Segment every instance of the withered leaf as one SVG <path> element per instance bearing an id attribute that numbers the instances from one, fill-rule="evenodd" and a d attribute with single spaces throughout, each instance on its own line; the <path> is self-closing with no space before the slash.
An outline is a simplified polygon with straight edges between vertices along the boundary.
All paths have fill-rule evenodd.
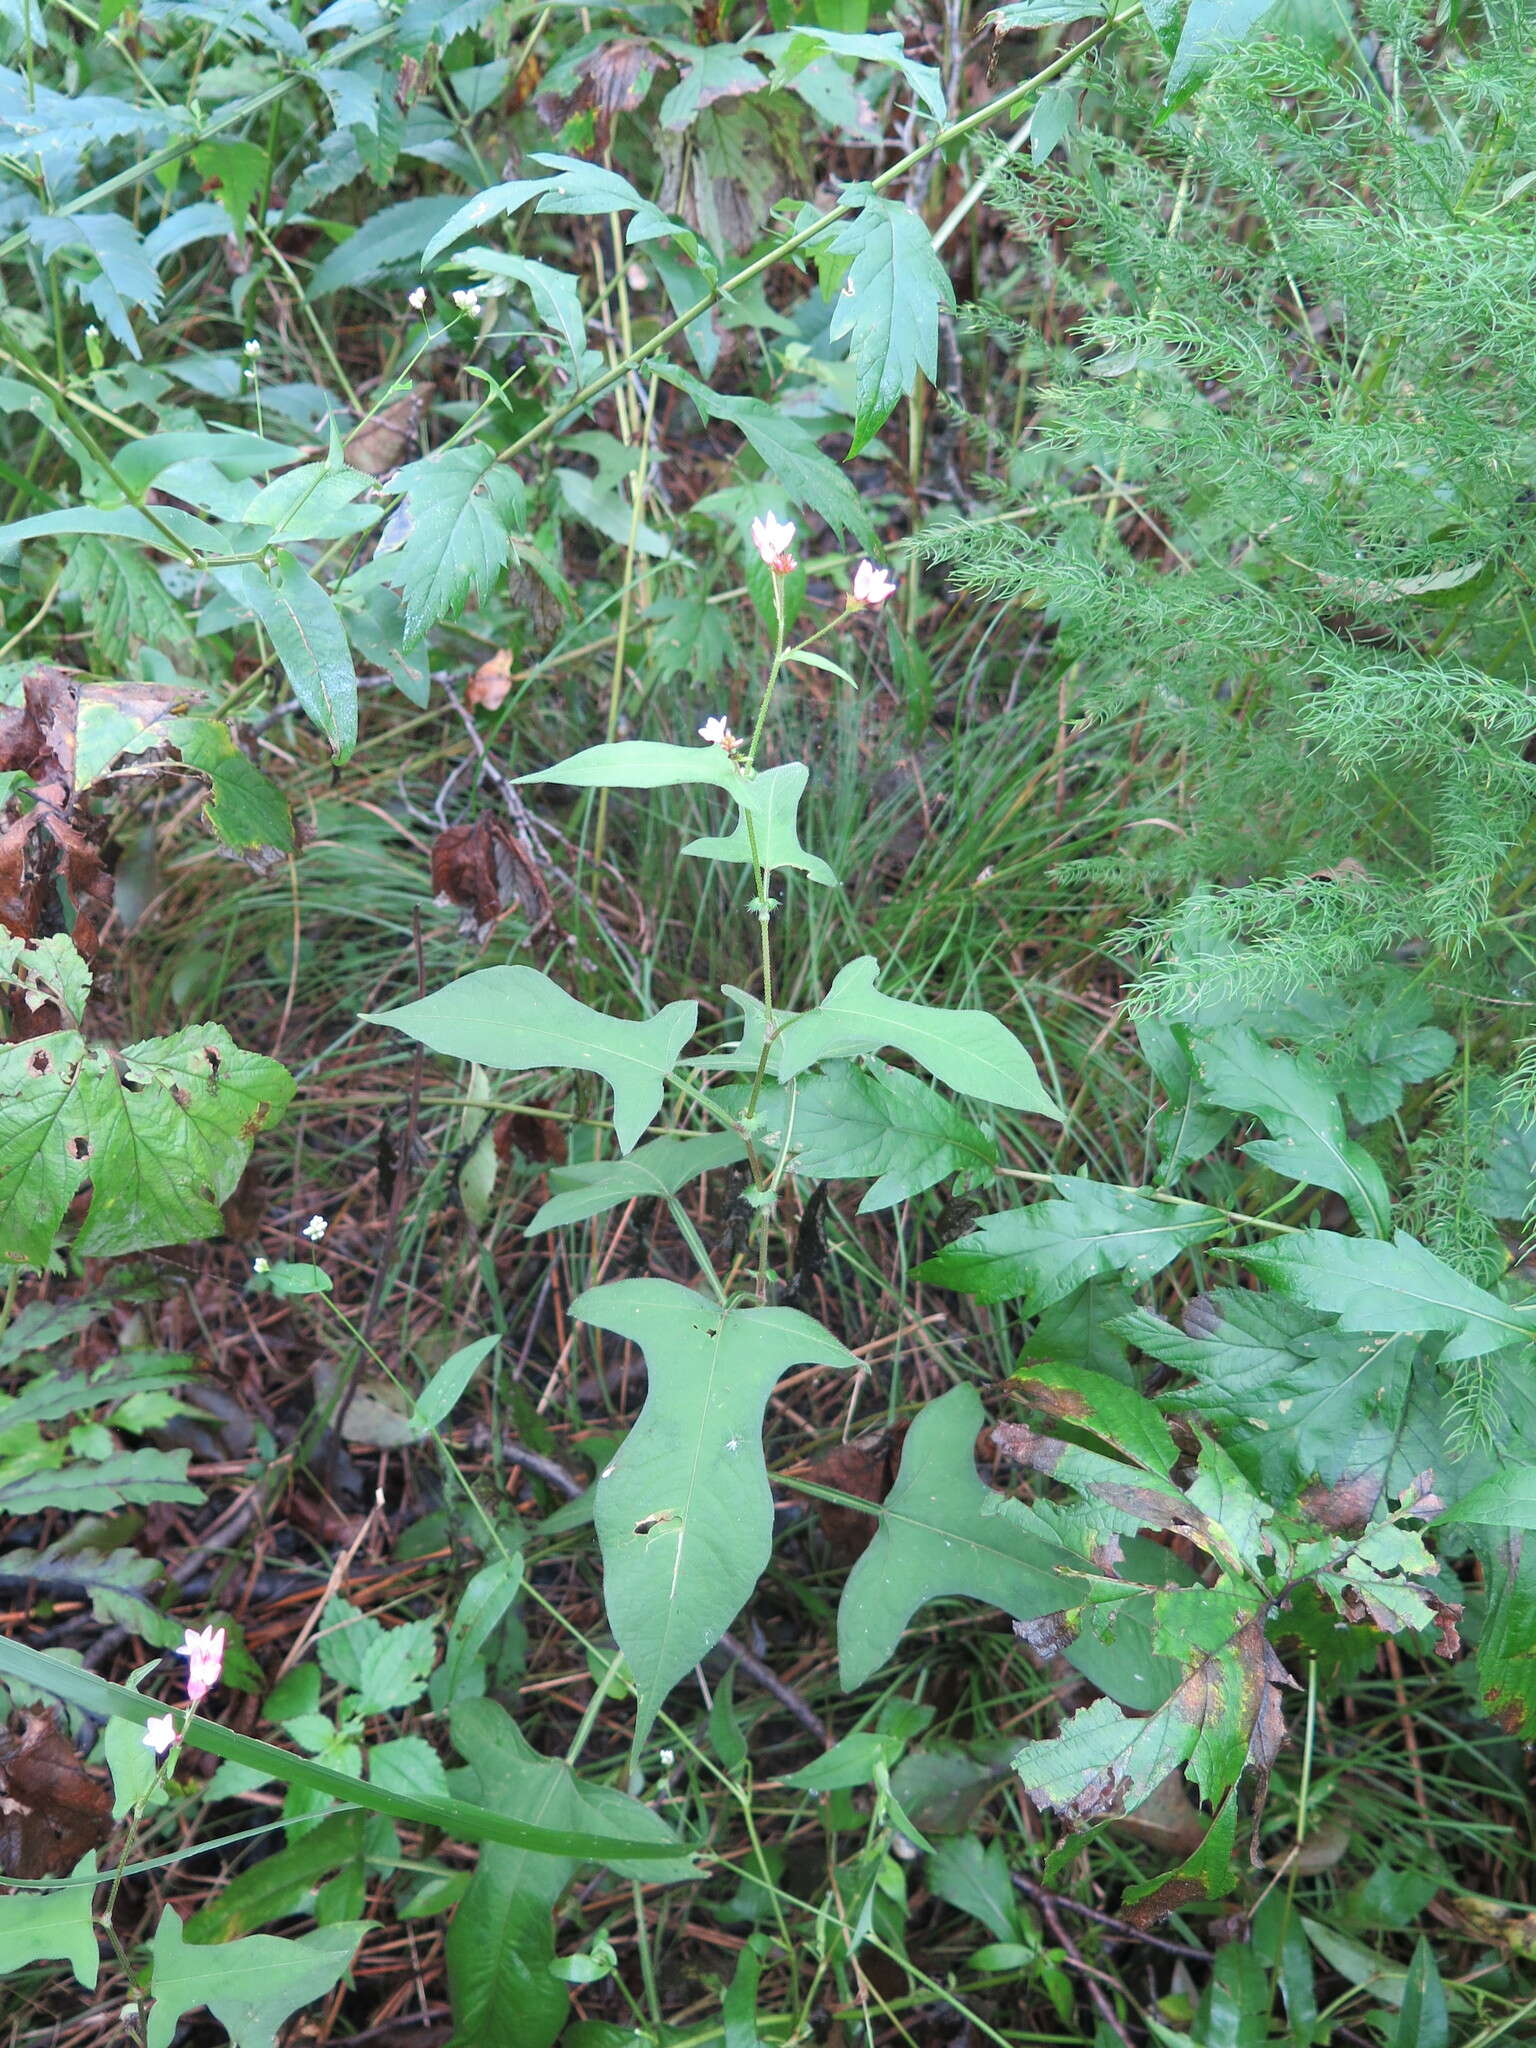
<path id="1" fill-rule="evenodd" d="M 438 901 L 458 906 L 464 913 L 460 920 L 460 933 L 482 945 L 503 915 L 519 906 L 535 931 L 551 920 L 554 912 L 539 866 L 521 839 L 500 820 L 486 813 L 472 823 L 450 827 L 436 837 L 431 854 L 431 880 Z"/>
<path id="2" fill-rule="evenodd" d="M 54 1710 L 25 1716 L 21 1734 L 0 1733 L 0 1867 L 8 1877 L 32 1880 L 62 1875 L 72 1870 L 82 1855 L 105 1842 L 112 1825 L 112 1798 L 106 1783 L 86 1770 L 74 1748 L 58 1728 Z"/>

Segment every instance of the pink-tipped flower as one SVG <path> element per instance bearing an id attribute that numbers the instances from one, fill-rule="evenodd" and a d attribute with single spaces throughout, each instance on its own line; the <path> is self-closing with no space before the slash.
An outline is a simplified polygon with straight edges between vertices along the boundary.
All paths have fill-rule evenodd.
<path id="1" fill-rule="evenodd" d="M 183 1644 L 176 1653 L 188 1659 L 187 1689 L 189 1700 L 194 1704 L 200 1703 L 219 1681 L 225 1649 L 225 1629 L 208 1627 L 199 1632 L 185 1631 Z"/>
<path id="2" fill-rule="evenodd" d="M 860 561 L 855 571 L 848 601 L 849 609 L 878 609 L 896 593 L 897 584 L 884 569 L 865 559 Z"/>
<path id="3" fill-rule="evenodd" d="M 790 550 L 796 531 L 794 522 L 780 521 L 775 515 L 769 514 L 753 520 L 750 531 L 753 544 L 766 566 L 776 575 L 788 575 L 796 565 Z"/>
<path id="4" fill-rule="evenodd" d="M 173 1717 L 168 1714 L 161 1716 L 151 1716 L 146 1723 L 142 1739 L 144 1745 L 152 1749 L 158 1757 L 166 1754 L 176 1741 L 177 1733 Z"/>
<path id="5" fill-rule="evenodd" d="M 729 756 L 743 744 L 730 730 L 726 718 L 712 716 L 698 729 L 699 737 L 708 744 L 720 746 Z"/>

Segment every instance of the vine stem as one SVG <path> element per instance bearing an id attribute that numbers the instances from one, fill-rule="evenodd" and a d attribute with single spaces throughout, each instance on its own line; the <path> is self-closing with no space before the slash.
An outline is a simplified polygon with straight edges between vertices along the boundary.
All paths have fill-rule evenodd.
<path id="1" fill-rule="evenodd" d="M 511 460 L 553 435 L 570 417 L 585 410 L 595 399 L 626 377 L 636 364 L 664 350 L 697 319 L 781 261 L 794 256 L 822 238 L 829 228 L 859 211 L 862 199 L 843 200 L 724 280 L 711 286 L 695 303 L 577 391 L 503 450 L 499 460 Z M 857 190 L 879 195 L 928 158 L 1010 112 L 1033 93 L 1074 67 L 1082 57 L 1100 45 L 1136 11 L 1130 8 L 1110 16 L 1080 42 L 1027 79 L 966 116 L 943 127 Z"/>

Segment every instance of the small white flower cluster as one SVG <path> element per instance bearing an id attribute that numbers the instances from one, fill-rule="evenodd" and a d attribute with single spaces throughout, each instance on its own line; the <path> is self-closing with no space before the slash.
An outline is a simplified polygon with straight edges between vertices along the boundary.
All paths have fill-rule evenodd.
<path id="1" fill-rule="evenodd" d="M 796 532 L 795 523 L 778 519 L 776 515 L 768 514 L 753 520 L 750 531 L 753 544 L 762 561 L 776 575 L 787 575 L 797 566 L 790 549 Z M 898 585 L 885 569 L 865 559 L 858 564 L 846 602 L 847 610 L 877 610 L 895 594 Z"/>
<path id="2" fill-rule="evenodd" d="M 727 755 L 733 755 L 744 743 L 732 733 L 725 718 L 711 715 L 698 730 L 699 735 L 707 744 L 720 746 Z"/>
<path id="3" fill-rule="evenodd" d="M 301 1234 L 311 1242 L 317 1244 L 325 1237 L 328 1226 L 325 1218 L 317 1214 L 312 1216 L 308 1223 L 304 1226 Z"/>
<path id="4" fill-rule="evenodd" d="M 471 289 L 456 289 L 451 294 L 451 299 L 456 308 L 469 317 L 478 318 L 482 309 L 482 300 L 479 293 Z"/>
<path id="5" fill-rule="evenodd" d="M 424 286 L 418 286 L 407 296 L 407 303 L 413 311 L 419 314 L 425 310 L 427 299 L 427 294 Z"/>

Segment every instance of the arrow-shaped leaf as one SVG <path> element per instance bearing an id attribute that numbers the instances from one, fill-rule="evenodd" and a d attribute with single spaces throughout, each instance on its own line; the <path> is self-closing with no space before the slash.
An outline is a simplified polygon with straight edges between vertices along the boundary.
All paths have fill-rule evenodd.
<path id="1" fill-rule="evenodd" d="M 790 867 L 804 872 L 810 880 L 825 886 L 837 886 L 838 878 L 826 862 L 802 849 L 798 835 L 798 806 L 810 774 L 806 764 L 794 762 L 767 769 L 736 792 L 742 813 L 732 834 L 695 839 L 681 849 L 684 854 L 729 863 L 749 864 L 754 857 L 765 872 Z"/>
<path id="2" fill-rule="evenodd" d="M 983 1010 L 942 1008 L 888 997 L 875 989 L 880 967 L 872 956 L 863 956 L 842 968 L 818 1008 L 799 1015 L 780 1029 L 774 1041 L 776 1074 L 786 1081 L 826 1059 L 894 1049 L 907 1053 L 940 1082 L 960 1092 L 1010 1108 L 1060 1119 L 1062 1112 L 1041 1085 L 1032 1059 L 1000 1019 Z"/>
<path id="3" fill-rule="evenodd" d="M 1058 1611 L 1070 1601 L 1073 1583 L 1059 1576 L 1057 1566 L 1081 1568 L 1084 1562 L 1059 1546 L 1044 1523 L 1032 1527 L 1028 1508 L 1017 1502 L 1003 1515 L 1003 1498 L 984 1485 L 975 1467 L 974 1446 L 985 1417 L 976 1390 L 961 1384 L 926 1406 L 904 1442 L 899 1476 L 881 1509 L 879 1531 L 848 1577 L 838 1609 L 840 1674 L 845 1690 L 859 1686 L 890 1658 L 915 1610 L 936 1598 L 959 1596 L 987 1603 L 1023 1621 Z"/>
<path id="4" fill-rule="evenodd" d="M 678 1001 L 643 1022 L 613 1019 L 581 1003 L 540 972 L 524 967 L 502 966 L 474 971 L 431 995 L 386 1012 L 365 1014 L 362 1021 L 389 1025 L 439 1053 L 499 1070 L 559 1067 L 598 1073 L 614 1090 L 614 1129 L 622 1151 L 631 1152 L 660 1107 L 666 1081 L 697 1024 L 697 1004 Z"/>
<path id="5" fill-rule="evenodd" d="M 262 1934 L 208 1946 L 185 1943 L 182 1922 L 174 1906 L 164 1906 L 153 1944 L 150 1986 L 153 2002 L 146 2030 L 147 2048 L 170 2048 L 181 2015 L 205 2006 L 226 2029 L 236 2048 L 275 2048 L 278 2029 L 293 2012 L 330 1992 L 346 1970 L 370 1922 L 339 1922 L 294 1939 Z"/>
<path id="6" fill-rule="evenodd" d="M 761 1439 L 766 1400 L 780 1374 L 796 1365 L 857 1366 L 856 1358 L 807 1315 L 785 1308 L 727 1309 L 672 1281 L 628 1280 L 587 1291 L 570 1304 L 574 1317 L 639 1343 L 646 1356 L 650 1384 L 639 1420 L 596 1486 L 595 1521 L 605 1561 L 605 1605 L 639 1693 L 635 1743 L 642 1743 L 668 1690 L 702 1659 L 741 1610 L 770 1558 L 772 1539 L 772 1503 Z"/>
<path id="7" fill-rule="evenodd" d="M 687 1138 L 657 1138 L 639 1147 L 625 1159 L 551 1168 L 548 1178 L 551 1194 L 524 1231 L 527 1237 L 558 1227 L 600 1215 L 632 1199 L 664 1199 L 705 1173 L 746 1158 L 745 1143 L 729 1133 Z"/>

